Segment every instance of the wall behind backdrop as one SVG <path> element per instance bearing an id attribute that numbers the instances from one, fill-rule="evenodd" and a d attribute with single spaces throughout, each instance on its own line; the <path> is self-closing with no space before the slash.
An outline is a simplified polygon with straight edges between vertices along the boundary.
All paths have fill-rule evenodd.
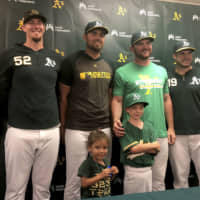
<path id="1" fill-rule="evenodd" d="M 45 46 L 55 51 L 64 57 L 77 50 L 85 48 L 85 44 L 82 38 L 84 32 L 84 28 L 88 21 L 101 20 L 108 27 L 110 31 L 106 38 L 103 54 L 106 60 L 110 63 L 113 68 L 117 67 L 133 60 L 133 55 L 129 50 L 131 33 L 141 31 L 150 33 L 155 39 L 153 46 L 153 53 L 150 59 L 155 63 L 163 65 L 169 70 L 173 69 L 172 49 L 176 40 L 184 40 L 198 49 L 194 54 L 194 64 L 199 68 L 200 62 L 200 45 L 199 41 L 200 21 L 200 6 L 162 2 L 154 0 L 0 0 L 0 11 L 1 15 L 0 22 L 0 51 L 6 48 L 12 47 L 17 42 L 21 42 L 25 41 L 25 35 L 22 31 L 23 17 L 24 11 L 34 8 L 42 12 L 47 18 L 45 41 Z M 53 192 L 56 191 L 63 191 L 65 179 L 65 162 L 64 151 L 62 148 L 51 188 Z M 59 199 L 57 195 L 54 199 Z"/>

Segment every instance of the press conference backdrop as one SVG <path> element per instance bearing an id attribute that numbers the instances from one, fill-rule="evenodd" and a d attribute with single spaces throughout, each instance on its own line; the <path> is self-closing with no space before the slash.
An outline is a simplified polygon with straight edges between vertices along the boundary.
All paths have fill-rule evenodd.
<path id="1" fill-rule="evenodd" d="M 200 45 L 199 41 L 200 21 L 200 6 L 161 2 L 154 0 L 65 0 L 0 0 L 0 14 L 1 12 L 0 23 L 0 50 L 11 47 L 17 42 L 23 42 L 25 39 L 25 35 L 22 30 L 22 20 L 24 11 L 31 9 L 37 9 L 43 13 L 48 19 L 46 26 L 45 42 L 45 46 L 55 51 L 64 57 L 79 49 L 85 49 L 85 44 L 82 38 L 84 32 L 84 28 L 88 21 L 98 20 L 103 21 L 110 31 L 106 38 L 105 46 L 103 50 L 103 55 L 113 68 L 117 67 L 131 61 L 134 57 L 129 50 L 131 34 L 136 31 L 140 31 L 151 34 L 155 39 L 153 46 L 153 51 L 151 59 L 155 63 L 163 65 L 169 70 L 173 69 L 172 48 L 176 40 L 182 40 L 189 43 L 197 48 L 194 57 L 194 65 L 200 66 Z M 61 150 L 61 155 L 58 162 L 52 186 L 52 191 L 63 191 L 65 178 L 64 176 L 65 172 L 64 167 L 65 161 L 64 150 Z M 200 80 L 196 81 L 200 84 Z"/>
<path id="2" fill-rule="evenodd" d="M 33 8 L 37 9 L 43 13 L 48 19 L 46 30 L 45 45 L 63 56 L 66 56 L 75 51 L 84 48 L 84 42 L 82 38 L 84 28 L 88 21 L 97 20 L 103 21 L 110 31 L 106 38 L 105 46 L 103 52 L 104 56 L 110 63 L 112 67 L 116 67 L 125 64 L 133 59 L 132 54 L 129 50 L 131 33 L 138 31 L 148 32 L 156 39 L 153 45 L 153 53 L 150 59 L 155 63 L 164 65 L 168 69 L 173 68 L 172 49 L 173 45 L 176 40 L 183 40 L 194 45 L 197 49 L 194 59 L 194 63 L 200 65 L 199 38 L 200 16 L 200 6 L 161 2 L 154 0 L 67 0 L 1 0 L 0 12 L 2 13 L 0 20 L 1 29 L 0 32 L 0 49 L 11 47 L 17 42 L 25 40 L 25 36 L 21 29 L 22 25 L 22 19 L 24 11 Z"/>

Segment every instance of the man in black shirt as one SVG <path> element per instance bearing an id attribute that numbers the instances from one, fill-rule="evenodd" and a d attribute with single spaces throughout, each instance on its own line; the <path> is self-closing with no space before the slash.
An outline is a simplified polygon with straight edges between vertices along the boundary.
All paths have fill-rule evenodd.
<path id="1" fill-rule="evenodd" d="M 105 36 L 108 32 L 107 28 L 100 22 L 95 21 L 88 23 L 85 29 L 84 39 L 86 43 L 86 50 L 77 52 L 67 57 L 62 64 L 61 68 L 60 85 L 61 100 L 60 104 L 61 120 L 61 132 L 64 137 L 65 135 L 66 153 L 66 182 L 64 198 L 66 200 L 80 199 L 80 177 L 77 176 L 80 164 L 86 159 L 88 153 L 87 150 L 87 139 L 90 132 L 96 129 L 101 129 L 111 137 L 109 104 L 110 102 L 112 71 L 110 67 L 101 56 L 101 50 L 104 45 Z"/>
<path id="2" fill-rule="evenodd" d="M 25 13 L 24 19 L 24 23 L 22 28 L 26 35 L 26 40 L 24 44 L 20 44 L 13 48 L 4 51 L 0 56 L 0 103 L 1 109 L 5 107 L 8 101 L 8 127 L 5 140 L 6 179 L 6 191 L 5 200 L 24 199 L 26 187 L 28 182 L 31 170 L 32 170 L 33 196 L 33 200 L 50 199 L 49 187 L 51 182 L 53 171 L 56 165 L 59 145 L 59 116 L 56 92 L 56 85 L 59 68 L 60 59 L 55 53 L 44 48 L 43 37 L 45 30 L 45 26 L 46 18 L 40 14 L 37 10 L 30 10 Z"/>
<path id="3" fill-rule="evenodd" d="M 172 73 L 169 73 L 169 81 L 170 95 L 173 103 L 174 119 L 174 126 L 176 135 L 176 139 L 175 144 L 170 145 L 169 152 L 169 156 L 173 174 L 174 178 L 174 188 L 188 188 L 188 178 L 190 170 L 190 165 L 191 159 L 194 163 L 199 180 L 200 180 L 200 158 L 199 160 L 200 152 L 200 87 L 200 70 L 192 65 L 193 57 L 192 59 L 192 54 L 195 48 L 191 47 L 188 42 L 182 41 L 177 41 L 174 48 L 173 57 L 176 63 L 175 68 Z"/>

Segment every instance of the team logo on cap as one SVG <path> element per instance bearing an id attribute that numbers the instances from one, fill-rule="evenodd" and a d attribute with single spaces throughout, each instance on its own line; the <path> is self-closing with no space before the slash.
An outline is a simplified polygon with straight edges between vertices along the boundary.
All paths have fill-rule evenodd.
<path id="1" fill-rule="evenodd" d="M 140 34 L 141 37 L 145 37 L 149 36 L 147 32 L 145 32 L 141 31 Z"/>
<path id="2" fill-rule="evenodd" d="M 190 44 L 190 42 L 184 40 L 183 43 L 183 47 L 188 47 Z"/>
<path id="3" fill-rule="evenodd" d="M 140 99 L 142 97 L 138 94 L 133 94 L 133 100 L 135 101 Z"/>
<path id="4" fill-rule="evenodd" d="M 97 21 L 96 22 L 95 26 L 103 26 L 101 22 Z"/>

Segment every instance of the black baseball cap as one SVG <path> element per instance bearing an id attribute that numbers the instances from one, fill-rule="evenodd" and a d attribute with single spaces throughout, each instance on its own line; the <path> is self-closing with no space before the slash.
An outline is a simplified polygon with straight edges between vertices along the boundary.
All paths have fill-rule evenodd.
<path id="1" fill-rule="evenodd" d="M 154 40 L 155 39 L 146 32 L 135 32 L 137 33 L 133 33 L 132 35 L 131 42 L 132 47 L 133 46 L 138 42 L 142 40 L 148 39 L 148 41 L 149 39 L 152 43 Z"/>
<path id="2" fill-rule="evenodd" d="M 39 19 L 45 24 L 47 20 L 46 17 L 44 17 L 41 13 L 40 14 L 38 10 L 32 9 L 27 11 L 24 13 L 24 18 L 23 22 L 24 24 L 31 20 L 32 19 L 37 18 L 35 19 Z"/>
<path id="3" fill-rule="evenodd" d="M 183 41 L 179 40 L 181 41 L 176 41 L 176 44 L 175 42 L 173 53 L 177 53 L 182 51 L 187 50 L 195 51 L 195 48 L 192 47 L 189 42 L 185 41 Z"/>
<path id="4" fill-rule="evenodd" d="M 85 28 L 85 34 L 86 34 L 91 31 L 95 29 L 102 29 L 106 32 L 104 33 L 107 34 L 109 32 L 107 27 L 103 25 L 103 23 L 99 21 L 91 21 L 93 22 L 88 22 L 88 23 Z"/>

